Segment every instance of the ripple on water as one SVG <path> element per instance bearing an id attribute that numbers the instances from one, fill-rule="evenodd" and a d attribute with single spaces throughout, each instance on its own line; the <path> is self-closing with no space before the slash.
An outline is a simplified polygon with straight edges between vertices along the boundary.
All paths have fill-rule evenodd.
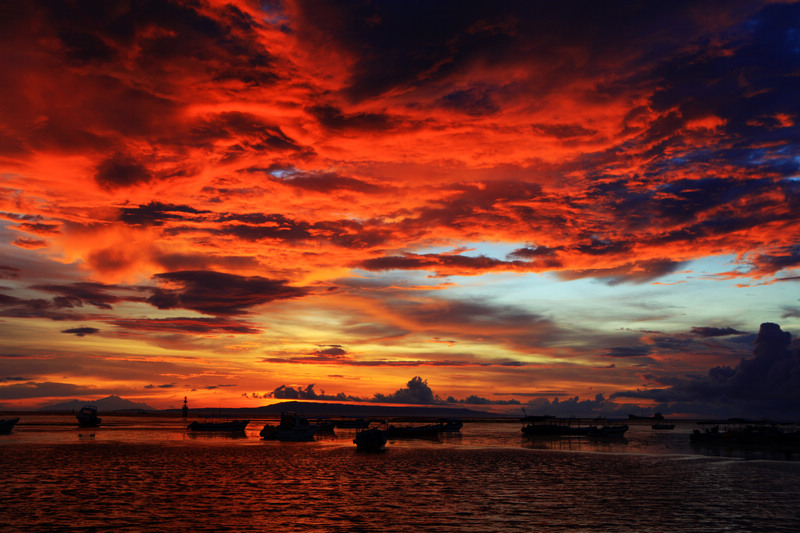
<path id="1" fill-rule="evenodd" d="M 483 449 L 398 447 L 381 454 L 360 454 L 353 447 L 248 445 L 178 446 L 114 443 L 91 443 L 76 445 L 4 446 L 0 463 L 6 476 L 0 494 L 6 505 L 0 516 L 3 530 L 116 531 L 262 531 L 564 531 L 799 531 L 800 523 L 796 497 L 800 476 L 798 465 L 704 459 L 689 462 L 667 456 L 622 455 L 505 448 Z"/>

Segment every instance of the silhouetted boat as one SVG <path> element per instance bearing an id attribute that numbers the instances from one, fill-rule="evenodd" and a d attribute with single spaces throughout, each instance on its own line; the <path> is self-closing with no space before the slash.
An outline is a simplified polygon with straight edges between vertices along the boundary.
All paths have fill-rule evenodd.
<path id="1" fill-rule="evenodd" d="M 340 420 L 335 423 L 337 428 L 345 428 L 364 429 L 369 427 L 370 421 L 364 418 L 356 418 L 354 419 Z"/>
<path id="2" fill-rule="evenodd" d="M 449 433 L 454 432 L 459 432 L 463 426 L 463 422 L 459 419 L 455 418 L 445 418 L 437 420 L 441 427 L 441 431 Z"/>
<path id="3" fill-rule="evenodd" d="M 664 418 L 662 414 L 658 412 L 657 412 L 651 416 L 642 416 L 631 414 L 628 415 L 629 420 L 663 420 Z"/>
<path id="4" fill-rule="evenodd" d="M 77 414 L 76 417 L 80 426 L 85 427 L 96 427 L 100 425 L 102 419 L 97 414 L 97 408 L 94 406 L 88 405 L 81 408 Z"/>
<path id="5" fill-rule="evenodd" d="M 534 436 L 581 436 L 590 434 L 591 425 L 583 425 L 581 419 L 571 418 L 559 418 L 549 415 L 534 416 L 525 416 L 522 421 L 527 424 L 522 427 L 522 432 L 527 435 Z"/>
<path id="6" fill-rule="evenodd" d="M 10 433 L 15 425 L 19 422 L 19 418 L 4 419 L 0 419 L 0 434 Z"/>
<path id="7" fill-rule="evenodd" d="M 330 432 L 334 430 L 336 426 L 336 422 L 325 418 L 317 418 L 313 420 L 312 426 L 313 425 L 317 426 L 318 431 L 325 432 Z"/>
<path id="8" fill-rule="evenodd" d="M 389 425 L 386 430 L 388 438 L 419 438 L 438 437 L 438 435 L 442 429 L 441 424 L 429 424 L 418 426 L 399 426 Z"/>
<path id="9" fill-rule="evenodd" d="M 388 438 L 387 430 L 383 430 L 378 428 L 370 428 L 359 431 L 353 441 L 357 445 L 357 449 L 363 451 L 384 451 Z"/>
<path id="10" fill-rule="evenodd" d="M 675 428 L 675 424 L 671 423 L 655 423 L 651 425 L 652 429 L 661 430 L 671 430 Z"/>
<path id="11" fill-rule="evenodd" d="M 307 419 L 299 416 L 295 413 L 287 412 L 282 413 L 280 423 L 276 426 L 268 424 L 260 431 L 260 436 L 265 439 L 273 439 L 281 441 L 310 441 L 314 439 L 314 436 L 319 429 L 317 425 L 309 423 Z"/>
<path id="12" fill-rule="evenodd" d="M 743 446 L 768 447 L 781 447 L 791 449 L 800 449 L 800 428 L 795 424 L 778 424 L 767 421 L 751 421 L 743 419 L 729 419 L 725 421 L 711 421 L 697 422 L 705 428 L 703 430 L 695 429 L 690 436 L 690 441 L 694 444 L 699 444 L 713 446 L 724 446 L 739 447 Z"/>
<path id="13" fill-rule="evenodd" d="M 589 431 L 588 436 L 598 438 L 622 438 L 629 428 L 628 425 L 622 424 L 618 425 L 610 425 L 592 426 Z"/>
<path id="14" fill-rule="evenodd" d="M 187 429 L 194 431 L 201 431 L 206 432 L 210 431 L 227 432 L 243 432 L 249 423 L 249 420 L 232 420 L 228 421 L 206 421 L 202 422 L 194 421 L 187 426 Z"/>

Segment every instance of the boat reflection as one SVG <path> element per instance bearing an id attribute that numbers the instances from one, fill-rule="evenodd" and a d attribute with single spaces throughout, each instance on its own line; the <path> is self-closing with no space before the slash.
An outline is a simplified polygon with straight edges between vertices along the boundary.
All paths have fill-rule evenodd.
<path id="1" fill-rule="evenodd" d="M 532 449 L 547 450 L 570 451 L 588 451 L 599 452 L 597 451 L 616 453 L 623 452 L 627 447 L 629 440 L 622 436 L 610 438 L 588 438 L 581 436 L 539 435 L 523 435 L 522 440 L 522 447 Z"/>
<path id="2" fill-rule="evenodd" d="M 193 440 L 240 440 L 247 439 L 248 437 L 245 431 L 205 431 L 197 432 L 191 431 L 183 433 L 184 437 Z"/>

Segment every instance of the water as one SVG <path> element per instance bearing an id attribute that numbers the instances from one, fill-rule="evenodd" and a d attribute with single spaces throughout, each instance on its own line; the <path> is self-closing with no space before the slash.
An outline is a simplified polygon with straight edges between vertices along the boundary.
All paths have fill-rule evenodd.
<path id="1" fill-rule="evenodd" d="M 502 531 L 671 531 L 675 532 L 800 531 L 800 461 L 715 450 L 716 456 L 700 454 L 689 446 L 690 425 L 681 425 L 673 431 L 655 432 L 646 424 L 632 425 L 624 441 L 593 442 L 586 439 L 532 440 L 521 436 L 519 424 L 466 423 L 460 435 L 445 435 L 439 440 L 392 440 L 383 454 L 358 453 L 352 442 L 354 430 L 341 430 L 309 443 L 283 443 L 261 440 L 257 434 L 266 421 L 252 421 L 244 437 L 187 434 L 182 418 L 104 416 L 103 427 L 91 429 L 77 428 L 72 417 L 25 416 L 12 434 L 0 436 L 0 464 L 4 476 L 0 488 L 0 531 L 438 531 L 479 532 Z"/>

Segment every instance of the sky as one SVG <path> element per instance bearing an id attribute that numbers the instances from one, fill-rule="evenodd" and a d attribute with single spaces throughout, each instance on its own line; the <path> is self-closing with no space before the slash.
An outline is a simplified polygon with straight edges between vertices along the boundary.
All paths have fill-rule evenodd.
<path id="1" fill-rule="evenodd" d="M 158 408 L 189 406 L 253 407 L 288 399 L 449 405 L 514 414 L 650 414 L 800 418 L 800 136 L 800 3 L 760 1 L 715 2 L 223 1 L 39 1 L 2 3 L 0 10 L 0 410 L 27 409 L 76 398 L 90 400 L 114 394 Z"/>

